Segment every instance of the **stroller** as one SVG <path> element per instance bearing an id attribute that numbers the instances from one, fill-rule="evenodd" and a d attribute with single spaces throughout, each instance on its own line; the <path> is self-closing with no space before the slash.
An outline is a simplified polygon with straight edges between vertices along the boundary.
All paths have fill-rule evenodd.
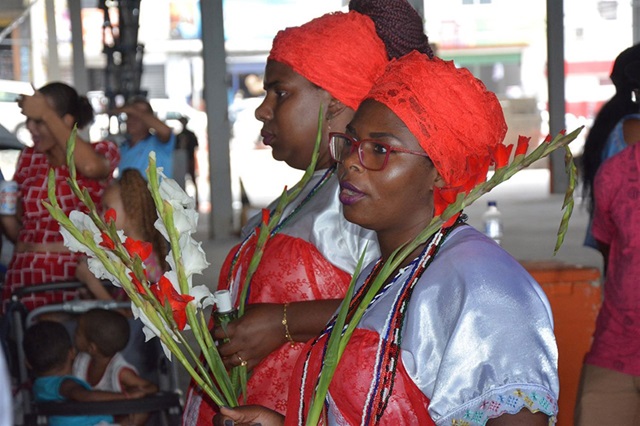
<path id="1" fill-rule="evenodd" d="M 146 425 L 172 426 L 181 424 L 182 409 L 181 392 L 178 387 L 178 375 L 175 365 L 165 357 L 158 338 L 145 342 L 141 322 L 132 318 L 128 319 L 130 327 L 130 338 L 127 346 L 122 352 L 125 359 L 136 367 L 140 376 L 157 384 L 159 388 L 158 393 L 141 398 L 115 401 L 87 402 L 68 401 L 64 402 L 34 402 L 31 392 L 31 378 L 26 366 L 26 359 L 22 344 L 25 330 L 35 323 L 43 314 L 63 314 L 71 318 L 91 309 L 98 308 L 111 310 L 130 308 L 130 302 L 90 300 L 76 300 L 43 306 L 28 311 L 20 299 L 26 295 L 36 292 L 79 288 L 84 285 L 80 282 L 70 282 L 46 284 L 22 288 L 13 294 L 2 322 L 2 341 L 11 373 L 15 383 L 14 400 L 15 424 L 28 426 L 35 425 L 47 425 L 49 416 L 95 415 L 100 414 L 120 415 L 144 412 L 152 413 Z M 75 319 L 64 323 L 71 335 L 74 335 L 76 324 Z"/>

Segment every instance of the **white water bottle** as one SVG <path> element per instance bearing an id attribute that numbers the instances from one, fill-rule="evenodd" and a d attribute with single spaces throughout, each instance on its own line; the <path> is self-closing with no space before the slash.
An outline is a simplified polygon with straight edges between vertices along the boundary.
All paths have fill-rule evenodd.
<path id="1" fill-rule="evenodd" d="M 489 201 L 487 210 L 485 212 L 482 216 L 483 223 L 484 227 L 484 234 L 491 238 L 498 244 L 500 245 L 503 234 L 502 213 L 498 210 L 496 201 Z"/>

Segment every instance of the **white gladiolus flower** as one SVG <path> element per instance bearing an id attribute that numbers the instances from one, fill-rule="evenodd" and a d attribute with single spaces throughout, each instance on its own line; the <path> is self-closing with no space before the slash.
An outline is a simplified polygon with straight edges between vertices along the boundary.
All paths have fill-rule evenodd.
<path id="1" fill-rule="evenodd" d="M 131 309 L 135 319 L 140 319 L 143 324 L 143 328 L 142 329 L 145 336 L 145 342 L 150 340 L 163 334 L 160 331 L 146 315 L 142 309 L 141 309 L 133 303 L 131 303 Z M 167 358 L 171 361 L 172 359 L 172 353 L 170 349 L 161 341 L 161 345 L 164 353 Z M 169 334 L 175 341 L 179 341 L 177 338 L 169 328 L 165 326 L 165 328 Z"/>
<path id="2" fill-rule="evenodd" d="M 204 309 L 209 306 L 213 305 L 215 302 L 213 295 L 209 289 L 204 285 L 191 287 L 190 294 L 195 299 L 191 303 L 196 303 L 197 309 Z"/>
<path id="3" fill-rule="evenodd" d="M 195 209 L 195 199 L 189 196 L 176 181 L 167 177 L 163 174 L 161 174 L 161 178 L 159 186 L 159 193 L 162 199 L 169 200 L 177 202 L 186 209 Z"/>
<path id="4" fill-rule="evenodd" d="M 206 258 L 206 254 L 201 247 L 202 243 L 195 240 L 187 234 L 182 234 L 179 239 L 179 244 L 181 252 L 181 258 L 184 266 L 185 274 L 188 278 L 195 274 L 201 274 L 210 265 Z M 172 251 L 170 252 L 166 259 L 173 271 L 177 268 L 175 262 Z"/>
<path id="5" fill-rule="evenodd" d="M 100 241 L 100 231 L 87 214 L 75 210 L 70 212 L 69 218 L 79 231 L 83 233 L 86 231 L 90 231 L 93 236 L 94 241 Z M 68 230 L 63 227 L 60 227 L 60 232 L 63 237 L 65 246 L 74 252 L 81 252 L 90 255 L 94 253 L 82 243 L 77 240 Z"/>
<path id="6" fill-rule="evenodd" d="M 114 286 L 122 287 L 118 279 L 106 270 L 106 269 L 102 263 L 98 258 L 92 257 L 88 257 L 87 260 L 88 268 L 98 279 L 110 281 Z M 111 253 L 107 253 L 111 259 L 113 257 Z"/>
<path id="7" fill-rule="evenodd" d="M 180 294 L 184 294 L 183 293 L 180 289 L 179 281 L 177 277 L 175 270 L 172 266 L 172 270 L 170 270 L 164 273 L 163 276 L 170 281 L 175 291 Z M 189 277 L 188 279 L 188 284 L 189 290 L 191 287 L 191 281 Z"/>
<path id="8" fill-rule="evenodd" d="M 184 209 L 181 204 L 172 200 L 168 200 L 173 209 L 173 221 L 178 235 L 187 234 L 192 234 L 196 232 L 199 215 L 194 209 Z M 167 230 L 162 219 L 158 218 L 154 224 L 154 227 L 168 240 L 169 238 Z"/>

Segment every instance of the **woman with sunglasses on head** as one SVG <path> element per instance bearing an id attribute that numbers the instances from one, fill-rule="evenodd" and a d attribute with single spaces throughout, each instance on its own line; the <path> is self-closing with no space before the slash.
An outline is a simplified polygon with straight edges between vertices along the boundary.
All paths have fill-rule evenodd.
<path id="1" fill-rule="evenodd" d="M 78 253 L 72 253 L 64 246 L 58 223 L 40 202 L 48 199 L 47 189 L 49 170 L 54 169 L 56 197 L 65 214 L 84 207 L 73 193 L 66 180 L 70 176 L 66 162 L 67 142 L 75 125 L 80 130 L 92 122 L 94 113 L 92 107 L 87 98 L 65 83 L 53 82 L 42 87 L 31 96 L 23 95 L 17 102 L 26 118 L 27 129 L 31 132 L 33 147 L 24 148 L 19 157 L 14 178 L 18 185 L 18 202 L 16 216 L 2 216 L 3 231 L 15 244 L 15 250 L 4 281 L 3 301 L 8 301 L 14 291 L 24 287 L 45 283 L 74 280 Z M 99 205 L 103 193 L 119 160 L 119 152 L 115 143 L 108 141 L 89 143 L 77 135 L 74 156 L 79 186 L 87 188 L 94 202 Z M 57 303 L 75 298 L 78 291 L 66 290 L 35 293 L 22 299 L 28 309 L 51 303 Z"/>
<path id="2" fill-rule="evenodd" d="M 374 424 L 465 425 L 549 425 L 556 422 L 558 389 L 557 354 L 550 307 L 540 287 L 516 260 L 490 239 L 464 223 L 463 215 L 444 224 L 428 241 L 411 252 L 389 276 L 365 310 L 341 356 L 324 401 L 323 424 L 336 425 Z M 454 64 L 413 52 L 392 63 L 358 109 L 345 134 L 332 133 L 330 145 L 341 187 L 340 197 L 347 220 L 376 232 L 382 256 L 361 270 L 346 318 L 348 324 L 361 299 L 394 251 L 415 239 L 447 204 L 433 195 L 438 191 L 462 191 L 470 181 L 476 182 L 491 161 L 491 153 L 504 137 L 507 128 L 498 99 L 465 69 L 456 69 Z M 223 408 L 213 424 L 304 424 L 324 360 L 328 335 L 335 317 L 318 337 L 307 343 L 297 362 L 289 393 L 289 407 L 285 417 L 261 407 Z"/>
<path id="3" fill-rule="evenodd" d="M 343 298 L 362 251 L 368 246 L 369 259 L 378 255 L 373 232 L 365 230 L 344 220 L 337 195 L 339 186 L 328 148 L 328 132 L 344 130 L 362 99 L 383 71 L 390 58 L 418 49 L 432 56 L 421 18 L 406 0 L 355 0 L 350 3 L 351 12 L 326 14 L 299 27 L 287 28 L 275 37 L 266 67 L 264 82 L 266 97 L 255 113 L 258 120 L 263 121 L 262 136 L 265 144 L 271 147 L 273 157 L 297 169 L 306 169 L 310 164 L 317 132 L 319 111 L 323 108 L 322 141 L 314 176 L 297 198 L 285 210 L 277 230 L 266 246 L 261 263 L 251 281 L 245 314 L 224 329 L 217 327 L 213 332 L 216 339 L 230 339 L 218 348 L 228 368 L 246 364 L 250 375 L 246 397 L 248 402 L 265 405 L 282 413 L 286 410 L 288 386 L 292 369 L 304 343 L 320 332 Z M 254 217 L 245 228 L 245 241 L 230 251 L 220 274 L 218 289 L 230 288 L 237 304 L 256 243 L 253 231 L 260 222 L 260 217 Z M 216 408 L 193 385 L 188 393 L 184 419 L 185 423 L 209 422 Z"/>

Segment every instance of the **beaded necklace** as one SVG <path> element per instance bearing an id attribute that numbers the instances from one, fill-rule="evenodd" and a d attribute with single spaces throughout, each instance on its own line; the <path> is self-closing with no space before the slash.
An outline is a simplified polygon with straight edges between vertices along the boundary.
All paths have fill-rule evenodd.
<path id="1" fill-rule="evenodd" d="M 401 351 L 402 331 L 404 324 L 404 318 L 414 287 L 433 260 L 442 243 L 455 226 L 451 226 L 447 228 L 442 228 L 431 237 L 420 255 L 405 267 L 400 269 L 393 279 L 382 287 L 367 306 L 365 312 L 369 311 L 376 301 L 403 276 L 405 271 L 410 268 L 411 272 L 394 299 L 391 309 L 381 330 L 372 382 L 364 405 L 361 425 L 371 424 L 373 418 L 375 423 L 379 422 L 386 408 L 393 389 L 398 362 Z M 301 425 L 304 420 L 305 392 L 308 370 L 312 349 L 323 337 L 327 336 L 324 343 L 322 353 L 323 361 L 326 354 L 328 340 L 328 335 L 334 327 L 337 317 L 337 313 L 328 324 L 325 329 L 311 344 L 311 348 L 307 351 L 304 363 L 301 385 L 298 418 Z M 343 334 L 372 284 L 382 265 L 381 258 L 376 263 L 360 288 L 350 302 L 344 327 Z M 318 372 L 317 383 L 320 377 Z"/>
<path id="2" fill-rule="evenodd" d="M 327 169 L 320 179 L 300 203 L 284 218 L 278 224 L 270 233 L 271 238 L 277 233 L 299 213 L 303 208 L 320 190 L 331 178 L 336 169 L 335 164 Z M 248 244 L 256 238 L 256 229 L 254 229 L 242 242 L 233 257 L 227 278 L 228 284 L 228 288 L 234 293 L 238 288 L 240 284 L 233 279 L 237 275 L 238 263 L 239 259 L 246 255 L 250 254 L 251 249 L 255 249 L 255 245 Z M 251 288 L 249 286 L 247 293 L 247 301 L 249 297 Z M 270 216 L 274 214 L 275 208 L 270 211 Z"/>

